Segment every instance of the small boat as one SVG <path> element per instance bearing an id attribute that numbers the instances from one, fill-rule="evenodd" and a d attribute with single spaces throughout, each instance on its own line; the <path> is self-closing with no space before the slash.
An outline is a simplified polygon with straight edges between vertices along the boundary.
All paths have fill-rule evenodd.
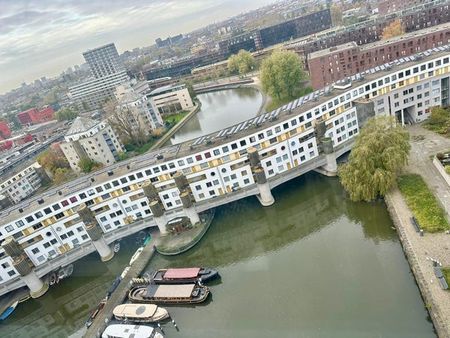
<path id="1" fill-rule="evenodd" d="M 118 253 L 120 249 L 120 242 L 115 242 L 115 245 L 114 243 L 113 249 L 114 253 Z"/>
<path id="2" fill-rule="evenodd" d="M 152 239 L 151 234 L 148 234 L 144 240 L 143 245 L 146 246 L 151 240 Z"/>
<path id="3" fill-rule="evenodd" d="M 146 286 L 137 286 L 130 289 L 128 297 L 131 301 L 139 303 L 173 304 L 193 304 L 200 303 L 206 300 L 210 292 L 208 287 L 195 284 L 160 285 L 151 284 Z"/>
<path id="4" fill-rule="evenodd" d="M 206 283 L 215 279 L 219 277 L 218 271 L 213 269 L 207 268 L 172 268 L 170 269 L 161 269 L 156 271 L 151 278 L 155 284 L 179 284 L 194 283 L 199 281 L 202 283 Z"/>
<path id="5" fill-rule="evenodd" d="M 119 285 L 122 280 L 122 278 L 121 276 L 117 276 L 113 282 L 111 286 L 107 292 L 106 297 L 108 300 L 111 295 L 116 289 Z"/>
<path id="6" fill-rule="evenodd" d="M 70 276 L 73 272 L 73 265 L 71 264 L 65 267 L 62 267 L 57 273 L 57 283 L 61 280 Z"/>
<path id="7" fill-rule="evenodd" d="M 144 248 L 143 247 L 139 247 L 133 255 L 130 260 L 129 265 L 131 266 L 138 258 L 142 252 Z"/>
<path id="8" fill-rule="evenodd" d="M 105 298 L 103 299 L 102 299 L 94 311 L 92 311 L 88 319 L 85 323 L 85 326 L 88 328 L 92 325 L 93 321 L 96 317 L 101 311 L 104 307 L 107 301 L 107 299 Z"/>
<path id="9" fill-rule="evenodd" d="M 113 311 L 114 316 L 117 320 L 124 321 L 129 321 L 139 323 L 152 323 L 159 322 L 165 319 L 169 318 L 169 314 L 167 310 L 158 306 L 154 304 L 122 304 L 115 307 Z"/>
<path id="10" fill-rule="evenodd" d="M 102 334 L 102 338 L 164 338 L 163 334 L 159 332 L 154 328 L 150 326 L 139 325 L 117 324 L 113 324 L 108 326 Z"/>
<path id="11" fill-rule="evenodd" d="M 0 320 L 4 320 L 10 316 L 13 313 L 19 302 L 17 301 L 16 301 L 6 309 L 0 316 Z"/>

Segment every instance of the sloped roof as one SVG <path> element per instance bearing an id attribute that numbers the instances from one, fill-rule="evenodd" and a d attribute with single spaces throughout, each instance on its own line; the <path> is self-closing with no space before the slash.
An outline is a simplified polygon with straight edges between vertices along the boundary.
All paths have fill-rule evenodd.
<path id="1" fill-rule="evenodd" d="M 66 136 L 67 136 L 84 132 L 90 129 L 98 124 L 100 122 L 84 117 L 77 117 L 74 121 L 72 125 L 66 134 Z"/>

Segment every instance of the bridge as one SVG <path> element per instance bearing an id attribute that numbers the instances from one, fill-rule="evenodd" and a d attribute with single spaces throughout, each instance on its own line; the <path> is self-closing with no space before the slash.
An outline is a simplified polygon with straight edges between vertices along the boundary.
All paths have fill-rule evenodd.
<path id="1" fill-rule="evenodd" d="M 441 46 L 379 66 L 295 100 L 276 110 L 184 143 L 168 147 L 113 165 L 52 190 L 1 212 L 0 238 L 3 242 L 0 251 L 0 296 L 25 284 L 30 288 L 32 296 L 37 297 L 46 292 L 45 275 L 96 250 L 104 262 L 113 258 L 109 244 L 119 238 L 156 225 L 162 233 L 166 232 L 167 222 L 175 217 L 186 216 L 195 224 L 198 220 L 198 213 L 247 197 L 256 195 L 264 207 L 274 203 L 271 189 L 311 170 L 316 170 L 332 176 L 337 171 L 336 158 L 350 150 L 356 135 L 367 119 L 378 114 L 391 114 L 404 120 L 406 114 L 415 122 L 427 118 L 423 110 L 437 104 L 447 105 L 450 64 L 450 46 Z M 406 97 L 413 93 L 421 96 L 420 106 Z"/>

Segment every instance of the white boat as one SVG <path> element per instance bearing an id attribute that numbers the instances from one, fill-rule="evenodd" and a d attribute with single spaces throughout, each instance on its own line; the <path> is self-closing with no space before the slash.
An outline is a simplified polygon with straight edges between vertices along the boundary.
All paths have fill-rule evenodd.
<path id="1" fill-rule="evenodd" d="M 102 334 L 102 338 L 164 338 L 163 334 L 159 332 L 154 328 L 149 326 L 137 325 L 114 324 L 108 326 Z"/>
<path id="2" fill-rule="evenodd" d="M 131 259 L 130 260 L 129 265 L 131 266 L 138 258 L 142 252 L 144 248 L 143 247 L 139 247 L 133 255 Z"/>
<path id="3" fill-rule="evenodd" d="M 139 323 L 152 323 L 161 321 L 165 319 L 169 318 L 169 314 L 167 310 L 158 306 L 154 304 L 122 304 L 115 307 L 113 311 L 114 316 L 117 320 L 126 321 L 124 320 Z"/>
<path id="4" fill-rule="evenodd" d="M 118 253 L 120 249 L 120 242 L 116 242 L 113 247 L 113 249 L 114 253 Z"/>

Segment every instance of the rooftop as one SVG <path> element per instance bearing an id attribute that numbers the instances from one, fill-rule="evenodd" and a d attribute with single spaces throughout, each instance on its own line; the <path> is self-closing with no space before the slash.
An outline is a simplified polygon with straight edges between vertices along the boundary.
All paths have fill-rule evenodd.
<path id="1" fill-rule="evenodd" d="M 151 91 L 149 95 L 152 96 L 164 93 L 172 90 L 179 89 L 179 87 L 180 87 L 184 86 L 179 84 L 172 85 L 172 84 L 170 85 L 164 86 L 154 89 L 156 90 Z"/>
<path id="2" fill-rule="evenodd" d="M 66 134 L 66 136 L 68 136 L 85 132 L 97 125 L 100 122 L 84 117 L 77 117 L 74 121 L 72 125 Z"/>
<path id="3" fill-rule="evenodd" d="M 400 36 L 393 37 L 385 40 L 380 40 L 372 43 L 366 44 L 359 46 L 354 41 L 325 49 L 320 50 L 309 54 L 308 59 L 314 59 L 320 57 L 325 56 L 329 54 L 338 52 L 352 48 L 358 48 L 362 52 L 375 48 L 397 43 L 400 41 L 404 41 L 419 37 L 436 32 L 443 31 L 450 31 L 450 23 L 443 24 L 408 33 L 404 34 Z"/>

